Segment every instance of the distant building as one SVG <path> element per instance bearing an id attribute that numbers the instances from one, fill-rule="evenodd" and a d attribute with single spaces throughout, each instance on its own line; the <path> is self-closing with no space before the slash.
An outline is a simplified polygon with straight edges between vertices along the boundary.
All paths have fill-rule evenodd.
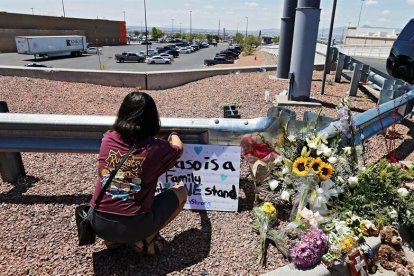
<path id="1" fill-rule="evenodd" d="M 263 34 L 262 39 L 263 44 L 271 44 L 275 41 L 273 41 L 274 37 L 272 36 L 268 36 L 264 35 Z"/>
<path id="2" fill-rule="evenodd" d="M 98 45 L 121 45 L 127 43 L 126 28 L 124 21 L 116 21 L 97 19 L 87 19 L 49 16 L 45 16 L 0 12 L 0 52 L 16 52 L 15 36 L 40 36 L 63 35 L 86 35 L 87 41 Z"/>
<path id="3" fill-rule="evenodd" d="M 385 28 L 358 27 L 348 27 L 345 33 L 344 38 L 344 45 L 358 45 L 387 46 L 391 47 L 393 43 L 396 39 L 399 34 L 400 30 L 399 29 Z"/>

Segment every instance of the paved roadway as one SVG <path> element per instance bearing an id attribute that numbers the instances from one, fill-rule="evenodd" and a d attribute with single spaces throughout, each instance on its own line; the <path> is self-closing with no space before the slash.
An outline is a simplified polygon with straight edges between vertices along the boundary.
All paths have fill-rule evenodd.
<path id="1" fill-rule="evenodd" d="M 388 75 L 386 68 L 386 59 L 367 58 L 363 57 L 353 57 L 363 63 L 372 67 Z"/>
<path id="2" fill-rule="evenodd" d="M 103 54 L 99 56 L 101 63 L 105 65 L 105 70 L 118 71 L 130 71 L 137 72 L 158 71 L 177 70 L 196 69 L 207 68 L 203 63 L 204 59 L 212 59 L 216 53 L 227 48 L 228 44 L 220 44 L 216 47 L 211 46 L 190 54 L 182 54 L 177 58 L 175 58 L 173 64 L 151 64 L 130 62 L 118 63 L 115 60 L 114 55 L 123 52 L 137 52 L 146 50 L 146 45 L 130 44 L 131 45 L 117 46 L 106 46 L 102 47 Z M 33 56 L 17 54 L 18 53 L 5 53 L 0 55 L 0 65 L 21 66 L 33 62 L 43 63 L 54 68 L 81 69 L 99 70 L 99 59 L 98 55 L 86 55 L 79 57 L 68 57 L 45 60 L 42 59 L 34 60 Z M 165 44 L 160 44 L 156 43 L 148 46 L 154 49 Z"/>

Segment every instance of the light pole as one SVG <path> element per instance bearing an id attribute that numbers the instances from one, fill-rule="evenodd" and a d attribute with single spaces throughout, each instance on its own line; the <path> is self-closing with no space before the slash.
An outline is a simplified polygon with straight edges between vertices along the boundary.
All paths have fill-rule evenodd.
<path id="1" fill-rule="evenodd" d="M 126 21 L 125 14 L 127 12 L 123 11 L 123 13 L 124 23 Z"/>
<path id="2" fill-rule="evenodd" d="M 34 8 L 31 8 L 32 12 L 32 15 L 34 15 Z"/>
<path id="3" fill-rule="evenodd" d="M 239 27 L 239 23 L 238 21 L 237 26 L 236 33 L 238 33 Z"/>
<path id="4" fill-rule="evenodd" d="M 248 22 L 248 17 L 246 17 L 246 28 L 245 37 L 247 38 Z"/>
<path id="5" fill-rule="evenodd" d="M 65 16 L 65 12 L 64 1 L 62 0 L 63 16 L 64 18 Z"/>
<path id="6" fill-rule="evenodd" d="M 146 8 L 146 1 L 144 0 L 144 6 L 145 22 L 145 30 L 146 36 L 145 40 L 146 44 L 146 54 L 148 57 L 148 34 L 147 23 Z"/>
<path id="7" fill-rule="evenodd" d="M 180 27 L 180 38 L 181 36 L 181 32 L 182 34 L 181 27 L 182 23 L 181 22 L 179 23 Z"/>
<path id="8" fill-rule="evenodd" d="M 361 0 L 361 6 L 358 20 L 357 27 L 359 27 L 361 15 L 363 7 L 364 1 L 366 0 Z"/>
<path id="9" fill-rule="evenodd" d="M 192 39 L 192 12 L 190 9 L 190 42 Z"/>
<path id="10" fill-rule="evenodd" d="M 172 23 L 171 34 L 172 36 L 173 34 L 174 30 L 173 32 L 174 26 L 174 19 L 171 19 Z"/>

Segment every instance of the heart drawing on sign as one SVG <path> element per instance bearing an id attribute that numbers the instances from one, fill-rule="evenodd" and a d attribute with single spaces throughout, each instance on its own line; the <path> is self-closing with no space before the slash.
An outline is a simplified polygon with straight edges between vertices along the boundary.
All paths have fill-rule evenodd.
<path id="1" fill-rule="evenodd" d="M 227 175 L 223 174 L 220 175 L 221 181 L 225 181 L 228 177 Z"/>
<path id="2" fill-rule="evenodd" d="M 194 149 L 195 152 L 198 156 L 200 154 L 203 148 L 202 146 L 195 146 Z"/>

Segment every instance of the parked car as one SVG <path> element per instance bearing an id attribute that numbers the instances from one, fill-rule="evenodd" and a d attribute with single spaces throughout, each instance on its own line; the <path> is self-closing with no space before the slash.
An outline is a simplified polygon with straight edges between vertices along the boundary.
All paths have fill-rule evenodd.
<path id="1" fill-rule="evenodd" d="M 171 60 L 170 60 L 166 58 L 164 58 L 160 56 L 155 56 L 147 58 L 146 62 L 149 64 L 171 64 Z"/>
<path id="2" fill-rule="evenodd" d="M 142 51 L 138 52 L 141 54 L 139 55 L 147 56 L 154 56 L 159 54 L 158 50 L 152 49 L 148 49 L 148 55 L 147 55 L 147 51 Z"/>
<path id="3" fill-rule="evenodd" d="M 117 54 L 116 53 L 115 58 L 118 62 L 122 63 L 126 61 L 143 62 L 145 62 L 145 56 L 142 55 L 137 53 L 128 52 L 124 52 L 121 54 Z"/>
<path id="4" fill-rule="evenodd" d="M 202 45 L 202 47 L 207 48 L 209 47 L 209 44 L 205 42 L 203 42 Z"/>
<path id="5" fill-rule="evenodd" d="M 197 45 L 195 44 L 191 44 L 193 45 L 188 46 L 194 49 L 194 51 L 197 51 L 201 48 Z"/>
<path id="6" fill-rule="evenodd" d="M 224 58 L 225 57 L 216 57 L 213 59 L 205 59 L 204 61 L 204 65 L 211 66 L 211 65 L 220 64 L 233 64 L 234 62 L 234 58 L 233 60 Z"/>
<path id="7" fill-rule="evenodd" d="M 387 71 L 390 75 L 403 80 L 412 84 L 414 84 L 414 19 L 411 19 L 401 32 L 397 38 L 394 42 L 387 61 L 386 65 Z"/>
<path id="8" fill-rule="evenodd" d="M 147 40 L 144 40 L 140 43 L 143 45 L 152 45 L 152 42 Z"/>
<path id="9" fill-rule="evenodd" d="M 98 54 L 98 50 L 99 52 L 99 54 L 102 55 L 102 48 L 93 47 L 89 47 L 85 52 L 87 53 L 85 54 Z"/>
<path id="10" fill-rule="evenodd" d="M 171 55 L 166 53 L 162 53 L 158 55 L 158 56 L 169 59 L 172 61 L 174 61 L 174 57 Z"/>
<path id="11" fill-rule="evenodd" d="M 28 67 L 39 67 L 48 68 L 52 68 L 52 66 L 47 65 L 40 63 L 30 63 L 23 66 Z"/>
<path id="12" fill-rule="evenodd" d="M 180 49 L 179 47 L 179 52 L 183 54 L 187 54 L 192 53 L 192 49 L 190 49 L 187 47 L 181 47 Z"/>
<path id="13" fill-rule="evenodd" d="M 179 57 L 179 51 L 177 50 L 170 50 L 166 51 L 166 53 L 171 55 L 175 58 Z"/>

